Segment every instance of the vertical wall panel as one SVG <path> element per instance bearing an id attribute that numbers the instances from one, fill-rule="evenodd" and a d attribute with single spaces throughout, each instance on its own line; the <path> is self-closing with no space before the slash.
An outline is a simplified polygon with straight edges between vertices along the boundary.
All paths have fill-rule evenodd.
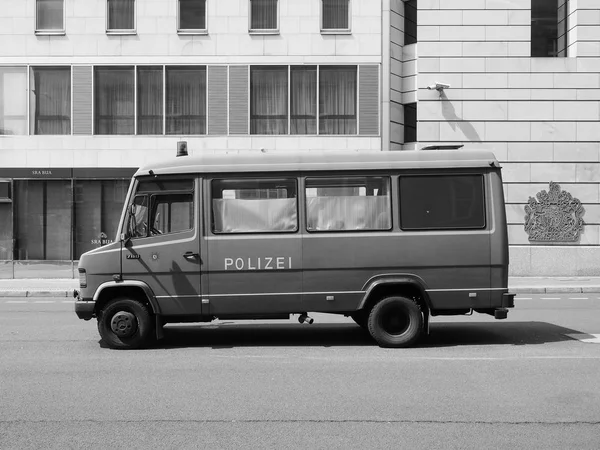
<path id="1" fill-rule="evenodd" d="M 208 66 L 208 135 L 227 135 L 227 66 Z"/>
<path id="2" fill-rule="evenodd" d="M 230 66 L 229 71 L 229 134 L 249 134 L 248 125 L 248 103 L 249 99 L 248 88 L 248 66 Z"/>
<path id="3" fill-rule="evenodd" d="M 379 67 L 376 65 L 361 65 L 359 68 L 359 135 L 379 135 Z"/>
<path id="4" fill-rule="evenodd" d="M 73 135 L 91 135 L 93 122 L 92 111 L 92 100 L 93 96 L 92 87 L 92 66 L 73 66 Z"/>

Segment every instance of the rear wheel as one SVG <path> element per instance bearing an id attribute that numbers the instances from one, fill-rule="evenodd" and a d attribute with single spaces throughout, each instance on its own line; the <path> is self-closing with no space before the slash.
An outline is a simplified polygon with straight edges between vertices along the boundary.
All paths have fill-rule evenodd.
<path id="1" fill-rule="evenodd" d="M 411 346 L 418 340 L 422 333 L 424 325 L 424 319 L 420 306 L 414 301 L 405 297 L 398 296 L 396 297 L 387 297 L 376 304 L 371 311 L 368 318 L 368 328 L 371 335 L 381 347 L 393 347 L 398 348 Z"/>
<path id="2" fill-rule="evenodd" d="M 98 316 L 98 328 L 101 338 L 110 348 L 117 349 L 134 349 L 147 346 L 151 341 L 153 334 L 153 321 L 150 313 L 146 306 L 135 300 L 124 298 L 119 298 L 112 301 L 106 305 Z"/>

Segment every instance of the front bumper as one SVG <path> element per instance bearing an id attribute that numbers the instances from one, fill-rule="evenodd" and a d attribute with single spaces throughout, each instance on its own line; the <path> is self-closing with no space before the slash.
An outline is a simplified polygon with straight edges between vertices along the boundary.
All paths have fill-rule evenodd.
<path id="1" fill-rule="evenodd" d="M 91 320 L 95 315 L 95 300 L 89 299 L 81 298 L 79 293 L 76 289 L 73 293 L 75 300 L 74 306 L 75 312 L 79 319 L 87 320 Z"/>

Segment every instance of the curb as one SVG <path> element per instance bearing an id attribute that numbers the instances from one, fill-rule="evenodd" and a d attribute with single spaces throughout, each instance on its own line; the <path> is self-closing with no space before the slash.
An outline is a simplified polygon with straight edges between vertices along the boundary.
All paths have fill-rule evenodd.
<path id="1" fill-rule="evenodd" d="M 62 290 L 8 290 L 0 291 L 0 298 L 3 297 L 68 297 L 72 296 L 72 290 L 66 290 L 60 289 Z"/>
<path id="2" fill-rule="evenodd" d="M 567 286 L 558 286 L 556 287 L 509 287 L 509 292 L 517 294 L 553 294 L 576 293 L 600 293 L 600 286 L 587 286 L 583 287 Z"/>

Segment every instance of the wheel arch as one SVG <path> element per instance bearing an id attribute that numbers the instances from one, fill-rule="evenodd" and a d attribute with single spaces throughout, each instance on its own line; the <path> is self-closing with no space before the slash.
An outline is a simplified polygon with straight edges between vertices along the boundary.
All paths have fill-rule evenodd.
<path id="1" fill-rule="evenodd" d="M 137 300 L 148 307 L 150 311 L 155 315 L 160 315 L 160 308 L 152 291 L 148 285 L 142 282 L 136 281 L 131 281 L 127 282 L 107 282 L 99 286 L 94 295 L 95 307 L 96 314 L 98 314 L 110 300 L 120 297 L 125 297 Z"/>
<path id="2" fill-rule="evenodd" d="M 397 295 L 402 295 L 411 298 L 417 302 L 425 315 L 429 315 L 431 310 L 431 302 L 426 290 L 424 281 L 416 275 L 402 274 L 398 275 L 386 275 L 374 277 L 365 283 L 363 290 L 365 293 L 359 305 L 359 309 L 368 311 L 380 300 L 386 297 Z"/>

